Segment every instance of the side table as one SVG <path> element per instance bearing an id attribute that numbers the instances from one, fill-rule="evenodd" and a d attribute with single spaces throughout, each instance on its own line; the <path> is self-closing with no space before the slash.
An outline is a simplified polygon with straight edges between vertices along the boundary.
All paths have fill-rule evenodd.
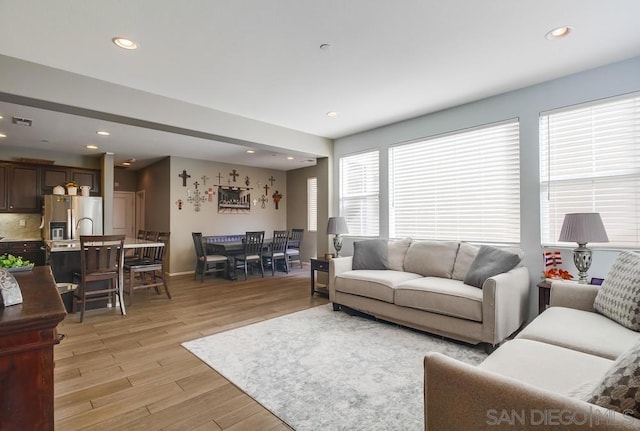
<path id="1" fill-rule="evenodd" d="M 551 283 L 547 281 L 542 281 L 537 284 L 539 291 L 539 313 L 542 313 L 550 303 L 550 293 Z"/>
<path id="2" fill-rule="evenodd" d="M 310 258 L 311 284 L 311 295 L 312 297 L 315 293 L 319 293 L 328 296 L 328 289 L 325 287 L 320 287 L 316 288 L 316 271 L 328 273 L 329 271 L 329 261 L 315 258 Z"/>

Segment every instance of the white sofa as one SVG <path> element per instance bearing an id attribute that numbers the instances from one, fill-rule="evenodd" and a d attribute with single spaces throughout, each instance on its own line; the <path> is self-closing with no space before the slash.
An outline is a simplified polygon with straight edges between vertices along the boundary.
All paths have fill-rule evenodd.
<path id="1" fill-rule="evenodd" d="M 406 239 L 388 242 L 386 269 L 353 269 L 354 256 L 334 258 L 329 263 L 329 297 L 336 311 L 342 306 L 358 310 L 381 319 L 428 332 L 474 344 L 483 342 L 494 347 L 518 329 L 527 318 L 530 283 L 527 267 L 518 266 L 508 271 L 489 277 L 480 288 L 463 283 L 477 255 L 479 248 L 466 243 L 452 242 L 414 241 Z M 357 259 L 357 247 L 354 254 Z"/>
<path id="2" fill-rule="evenodd" d="M 598 287 L 564 282 L 553 282 L 551 289 L 550 307 L 519 333 L 515 339 L 506 342 L 477 367 L 471 366 L 437 353 L 428 353 L 424 360 L 425 376 L 425 429 L 454 431 L 516 429 L 555 430 L 640 430 L 640 420 L 587 402 L 591 393 L 619 356 L 631 356 L 637 358 L 637 345 L 640 341 L 640 333 L 627 328 L 593 310 Z"/>

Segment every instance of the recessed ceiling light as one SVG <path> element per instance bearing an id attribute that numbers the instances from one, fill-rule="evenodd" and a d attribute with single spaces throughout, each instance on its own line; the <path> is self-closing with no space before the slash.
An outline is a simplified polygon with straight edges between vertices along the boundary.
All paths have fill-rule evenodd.
<path id="1" fill-rule="evenodd" d="M 327 116 L 333 118 L 337 117 L 338 116 L 338 112 L 334 111 L 330 111 L 326 113 Z"/>
<path id="2" fill-rule="evenodd" d="M 110 134 L 110 132 L 102 130 L 100 130 L 96 131 L 97 134 L 103 136 L 109 136 Z"/>
<path id="3" fill-rule="evenodd" d="M 294 157 L 290 156 L 289 157 L 288 155 L 287 160 L 294 160 Z"/>
<path id="4" fill-rule="evenodd" d="M 98 146 L 90 144 L 88 145 L 86 145 L 87 150 L 88 149 L 92 149 L 93 150 L 98 149 Z"/>
<path id="5" fill-rule="evenodd" d="M 573 31 L 573 27 L 569 26 L 562 26 L 553 29 L 546 33 L 545 37 L 550 40 L 558 39 L 563 38 L 567 36 Z"/>
<path id="6" fill-rule="evenodd" d="M 129 39 L 120 37 L 116 37 L 112 38 L 113 43 L 117 45 L 118 47 L 129 50 L 134 50 L 138 48 L 138 46 L 136 43 Z"/>
<path id="7" fill-rule="evenodd" d="M 0 133 L 0 138 L 5 138 L 8 136 L 6 134 L 2 133 Z"/>
<path id="8" fill-rule="evenodd" d="M 4 119 L 3 118 L 2 114 L 1 116 L 0 114 L 0 120 Z"/>
<path id="9" fill-rule="evenodd" d="M 255 150 L 246 150 L 246 153 L 249 154 L 254 154 L 255 152 Z"/>
<path id="10" fill-rule="evenodd" d="M 122 163 L 122 166 L 131 166 L 131 163 L 127 161 L 126 161 Z"/>

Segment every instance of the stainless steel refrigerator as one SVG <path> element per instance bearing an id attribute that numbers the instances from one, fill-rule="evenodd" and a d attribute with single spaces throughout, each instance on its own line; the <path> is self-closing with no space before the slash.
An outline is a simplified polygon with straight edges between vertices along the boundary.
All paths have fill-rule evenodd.
<path id="1" fill-rule="evenodd" d="M 102 197 L 93 197 L 62 195 L 44 195 L 44 202 L 43 225 L 43 236 L 45 240 L 64 240 L 79 239 L 80 235 L 103 235 L 103 210 Z"/>

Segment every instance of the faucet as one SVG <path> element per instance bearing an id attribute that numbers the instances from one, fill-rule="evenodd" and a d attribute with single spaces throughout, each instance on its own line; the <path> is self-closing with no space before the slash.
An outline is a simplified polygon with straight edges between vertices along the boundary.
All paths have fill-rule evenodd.
<path id="1" fill-rule="evenodd" d="M 94 221 L 92 218 L 88 217 L 82 217 L 77 220 L 77 221 L 75 229 L 76 233 L 76 237 L 77 236 L 77 232 L 81 221 L 84 220 L 89 220 L 91 223 L 91 233 L 93 236 L 94 232 Z"/>

